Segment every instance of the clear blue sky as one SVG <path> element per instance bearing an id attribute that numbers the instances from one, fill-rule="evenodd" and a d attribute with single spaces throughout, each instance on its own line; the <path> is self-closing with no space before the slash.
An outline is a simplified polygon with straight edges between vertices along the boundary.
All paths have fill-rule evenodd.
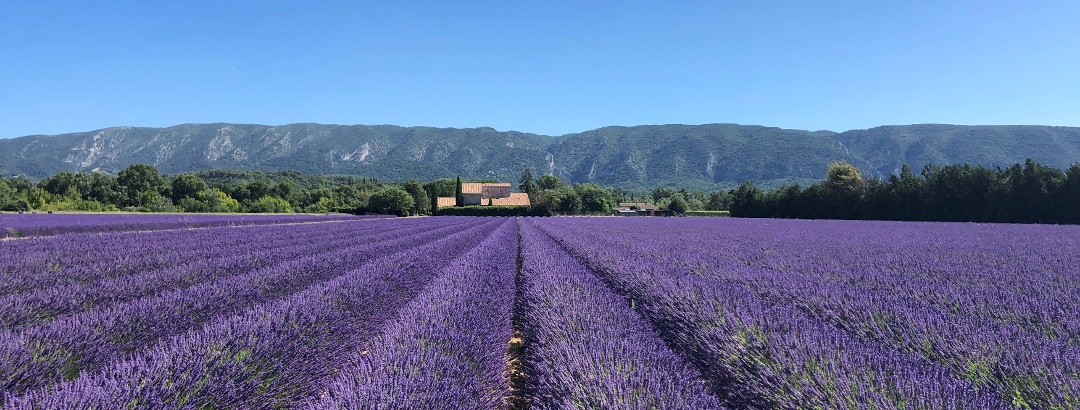
<path id="1" fill-rule="evenodd" d="M 117 125 L 154 126 L 212 122 L 276 124 L 302 122 L 480 127 L 558 135 L 610 125 L 727 122 L 837 131 L 881 125 L 918 123 L 1080 125 L 1080 1 L 754 2 L 581 2 L 517 1 L 463 2 L 243 1 L 13 1 L 0 8 L 0 137 L 85 131 Z"/>

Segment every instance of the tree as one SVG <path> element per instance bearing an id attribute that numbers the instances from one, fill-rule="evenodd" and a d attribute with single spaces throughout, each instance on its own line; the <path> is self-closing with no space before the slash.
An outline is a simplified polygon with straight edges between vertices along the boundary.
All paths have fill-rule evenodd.
<path id="1" fill-rule="evenodd" d="M 682 214 L 688 211 L 689 207 L 687 202 L 682 195 L 674 195 L 669 202 L 668 209 L 676 214 Z"/>
<path id="2" fill-rule="evenodd" d="M 166 190 L 167 186 L 164 179 L 155 167 L 144 164 L 134 164 L 119 172 L 117 179 L 118 184 L 124 189 L 126 197 L 126 204 L 138 207 L 161 209 L 165 202 L 159 199 Z"/>
<path id="3" fill-rule="evenodd" d="M 565 187 L 565 185 L 557 176 L 551 175 L 544 175 L 538 178 L 537 183 L 538 188 L 544 190 L 550 190 Z"/>
<path id="4" fill-rule="evenodd" d="M 420 182 L 415 179 L 409 179 L 404 185 L 405 191 L 409 193 L 413 200 L 413 204 L 411 208 L 411 213 L 414 215 L 426 214 L 428 212 L 429 204 L 429 199 L 427 193 Z"/>
<path id="5" fill-rule="evenodd" d="M 176 204 L 183 212 L 197 212 L 199 213 L 210 212 L 209 206 L 204 202 L 192 197 L 184 197 L 177 201 Z"/>
<path id="6" fill-rule="evenodd" d="M 171 189 L 172 199 L 178 202 L 185 198 L 197 199 L 201 193 L 209 189 L 208 185 L 199 176 L 190 173 L 186 173 L 175 176 L 172 180 Z"/>
<path id="7" fill-rule="evenodd" d="M 593 213 L 609 213 L 613 207 L 607 191 L 595 184 L 588 183 L 586 184 L 579 184 L 574 186 L 574 190 L 580 198 L 581 202 L 581 209 L 586 212 Z"/>
<path id="8" fill-rule="evenodd" d="M 804 217 L 807 208 L 803 203 L 802 189 L 798 183 L 794 185 L 783 187 L 767 196 L 773 201 L 772 206 L 768 206 L 771 212 L 771 216 L 776 216 L 784 218 L 791 218 Z"/>
<path id="9" fill-rule="evenodd" d="M 989 169 L 981 167 L 973 167 L 965 163 L 964 165 L 949 165 L 945 167 L 929 166 L 923 170 L 926 178 L 923 190 L 928 197 L 925 210 L 918 219 L 944 221 L 985 221 L 992 213 L 988 204 L 988 195 L 997 185 L 998 175 Z"/>
<path id="10" fill-rule="evenodd" d="M 292 205 L 295 206 L 299 205 L 302 201 L 301 189 L 293 179 L 296 176 L 288 177 L 291 175 L 301 175 L 296 171 L 281 171 L 280 173 L 287 177 L 287 179 L 282 180 L 275 185 L 270 191 L 271 195 L 284 199 Z"/>
<path id="11" fill-rule="evenodd" d="M 212 188 L 204 192 L 203 196 L 209 212 L 226 213 L 230 213 L 239 212 L 240 208 L 239 202 L 221 190 L 216 188 Z"/>
<path id="12" fill-rule="evenodd" d="M 574 190 L 569 187 L 563 185 L 553 189 L 544 191 L 546 196 L 552 201 L 552 209 L 563 214 L 569 215 L 579 213 L 582 208 L 582 202 L 580 197 Z"/>
<path id="13" fill-rule="evenodd" d="M 1012 200 L 1014 221 L 1028 223 L 1049 220 L 1054 206 L 1052 193 L 1057 191 L 1066 179 L 1066 174 L 1060 170 L 1038 164 L 1029 158 L 1019 173 L 1014 172 L 1010 177 L 1010 182 L 1012 193 Z"/>
<path id="14" fill-rule="evenodd" d="M 672 188 L 666 187 L 659 187 L 652 190 L 650 195 L 654 203 L 669 202 L 670 199 L 676 195 L 676 190 Z"/>
<path id="15" fill-rule="evenodd" d="M 557 188 L 538 191 L 536 206 L 539 208 L 538 212 L 542 214 L 554 212 L 565 214 L 574 214 L 580 212 L 582 208 L 582 202 L 580 196 L 570 187 L 564 185 Z"/>
<path id="16" fill-rule="evenodd" d="M 697 191 L 693 192 L 687 192 L 681 195 L 686 199 L 688 209 L 692 211 L 697 210 L 705 210 L 705 204 L 708 199 L 706 195 L 702 192 Z"/>
<path id="17" fill-rule="evenodd" d="M 829 197 L 829 216 L 844 219 L 854 218 L 857 214 L 858 201 L 865 190 L 860 171 L 852 165 L 844 161 L 835 161 L 828 165 L 825 179 L 822 183 Z"/>
<path id="18" fill-rule="evenodd" d="M 171 200 L 165 196 L 156 192 L 148 191 L 139 194 L 136 198 L 137 203 L 141 204 L 137 208 L 138 211 L 143 212 L 177 212 L 178 210 Z"/>
<path id="19" fill-rule="evenodd" d="M 521 192 L 528 193 L 532 197 L 536 190 L 537 186 L 535 182 L 530 168 L 525 168 L 519 180 L 519 189 Z"/>
<path id="20" fill-rule="evenodd" d="M 43 189 L 55 198 L 80 199 L 82 196 L 76 176 L 76 175 L 69 172 L 60 172 L 47 178 L 40 183 L 39 187 Z"/>
<path id="21" fill-rule="evenodd" d="M 359 209 L 367 206 L 370 195 L 369 191 L 361 189 L 362 185 L 354 184 L 336 186 L 333 190 L 335 199 L 339 206 L 345 209 Z"/>
<path id="22" fill-rule="evenodd" d="M 435 191 L 436 189 L 434 184 L 428 184 L 425 189 L 428 191 L 430 203 L 429 205 L 430 209 L 430 213 L 433 215 L 437 215 L 438 209 L 438 197 Z"/>
<path id="23" fill-rule="evenodd" d="M 165 181 L 159 172 L 155 167 L 141 163 L 132 165 L 119 172 L 117 182 L 131 194 L 133 193 L 150 192 L 162 193 L 165 189 Z"/>
<path id="24" fill-rule="evenodd" d="M 886 201 L 887 217 L 876 217 L 876 219 L 921 220 L 929 208 L 925 198 L 926 185 L 924 180 L 915 175 L 908 164 L 904 163 L 899 176 L 894 175 L 890 176 L 888 186 L 888 197 Z"/>
<path id="25" fill-rule="evenodd" d="M 826 177 L 824 183 L 827 190 L 831 193 L 842 195 L 856 195 L 861 194 L 864 188 L 860 171 L 855 167 L 843 160 L 830 163 L 827 168 Z"/>
<path id="26" fill-rule="evenodd" d="M 731 192 L 732 201 L 730 208 L 731 216 L 740 217 L 762 217 L 767 216 L 764 211 L 764 193 L 750 182 L 744 182 Z"/>
<path id="27" fill-rule="evenodd" d="M 268 195 L 267 195 L 249 204 L 247 208 L 248 212 L 261 213 L 292 213 L 293 211 L 290 204 L 284 199 Z"/>
<path id="28" fill-rule="evenodd" d="M 25 201 L 19 199 L 15 188 L 8 181 L 3 178 L 0 178 L 0 211 L 27 211 L 29 208 Z"/>
<path id="29" fill-rule="evenodd" d="M 612 205 L 616 205 L 622 202 L 631 202 L 627 193 L 619 188 L 608 188 L 608 197 L 611 201 Z"/>
<path id="30" fill-rule="evenodd" d="M 462 188 L 462 184 L 460 176 L 456 179 L 456 189 L 455 194 L 456 206 L 464 206 L 464 197 Z"/>
<path id="31" fill-rule="evenodd" d="M 120 206 L 124 200 L 123 189 L 117 182 L 117 178 L 109 174 L 102 172 L 93 172 L 90 177 L 89 191 L 83 193 L 84 198 L 106 204 Z"/>
<path id="32" fill-rule="evenodd" d="M 717 191 L 710 194 L 708 198 L 708 202 L 704 205 L 706 210 L 716 211 L 729 209 L 731 201 L 731 195 L 729 192 L 721 191 Z"/>
<path id="33" fill-rule="evenodd" d="M 429 188 L 431 196 L 436 197 L 456 197 L 456 183 L 455 179 L 443 178 L 445 179 L 439 179 L 425 184 L 425 186 Z"/>
<path id="34" fill-rule="evenodd" d="M 384 214 L 392 214 L 400 216 L 407 216 L 409 212 L 413 207 L 413 198 L 408 192 L 401 188 L 394 186 L 389 186 L 371 195 L 368 208 L 374 212 Z"/>
<path id="35" fill-rule="evenodd" d="M 322 196 L 324 197 L 319 197 L 316 201 L 308 206 L 308 212 L 325 214 L 330 212 L 335 209 L 336 209 L 336 205 L 332 199 L 328 197 Z"/>
<path id="36" fill-rule="evenodd" d="M 318 187 L 298 194 L 301 198 L 302 209 L 306 212 L 317 213 L 326 213 L 339 209 L 339 204 L 333 189 L 329 186 L 320 186 Z"/>
<path id="37" fill-rule="evenodd" d="M 1080 223 L 1080 163 L 1071 165 L 1066 172 L 1066 179 L 1062 184 L 1058 191 L 1058 197 L 1057 201 L 1059 205 L 1058 221 L 1064 223 L 1076 224 Z"/>
<path id="38" fill-rule="evenodd" d="M 256 180 L 243 185 L 242 194 L 233 195 L 240 201 L 255 201 L 267 196 L 271 195 L 271 187 L 266 181 Z"/>

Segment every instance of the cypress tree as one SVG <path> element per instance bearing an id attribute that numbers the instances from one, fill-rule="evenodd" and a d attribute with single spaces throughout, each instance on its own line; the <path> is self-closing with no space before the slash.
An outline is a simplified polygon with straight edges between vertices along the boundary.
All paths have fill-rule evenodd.
<path id="1" fill-rule="evenodd" d="M 462 188 L 462 184 L 460 176 L 458 176 L 456 182 L 456 191 L 455 196 L 456 202 L 456 206 L 464 206 L 464 198 Z"/>
<path id="2" fill-rule="evenodd" d="M 526 167 L 523 172 L 519 181 L 519 190 L 530 195 L 530 197 L 534 195 L 536 189 L 536 185 L 530 169 Z"/>
<path id="3" fill-rule="evenodd" d="M 438 215 L 438 197 L 433 184 L 428 187 L 430 197 L 431 215 Z"/>

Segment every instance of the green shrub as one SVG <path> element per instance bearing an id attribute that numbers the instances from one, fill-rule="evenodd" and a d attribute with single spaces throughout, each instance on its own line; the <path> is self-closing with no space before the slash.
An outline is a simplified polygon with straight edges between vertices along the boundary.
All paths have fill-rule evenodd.
<path id="1" fill-rule="evenodd" d="M 414 199 L 408 192 L 401 188 L 395 186 L 391 186 L 382 189 L 371 195 L 367 209 L 369 212 L 373 212 L 381 214 L 391 214 L 399 216 L 407 216 L 414 205 Z"/>
<path id="2" fill-rule="evenodd" d="M 272 196 L 264 196 L 247 206 L 247 212 L 258 213 L 292 213 L 293 211 L 290 204 L 286 201 L 284 199 Z"/>

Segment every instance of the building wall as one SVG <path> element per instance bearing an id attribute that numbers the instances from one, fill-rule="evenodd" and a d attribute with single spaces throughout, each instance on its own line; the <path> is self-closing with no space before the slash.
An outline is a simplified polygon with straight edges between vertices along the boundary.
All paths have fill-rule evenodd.
<path id="1" fill-rule="evenodd" d="M 456 197 L 437 197 L 437 207 L 439 208 L 456 206 Z"/>
<path id="2" fill-rule="evenodd" d="M 462 192 L 465 194 L 482 194 L 483 185 L 482 183 L 462 183 Z"/>
<path id="3" fill-rule="evenodd" d="M 505 198 L 510 196 L 510 185 L 503 185 L 485 184 L 482 188 L 482 194 L 483 198 Z"/>
<path id="4" fill-rule="evenodd" d="M 463 194 L 464 198 L 464 205 L 481 205 L 481 194 Z"/>

